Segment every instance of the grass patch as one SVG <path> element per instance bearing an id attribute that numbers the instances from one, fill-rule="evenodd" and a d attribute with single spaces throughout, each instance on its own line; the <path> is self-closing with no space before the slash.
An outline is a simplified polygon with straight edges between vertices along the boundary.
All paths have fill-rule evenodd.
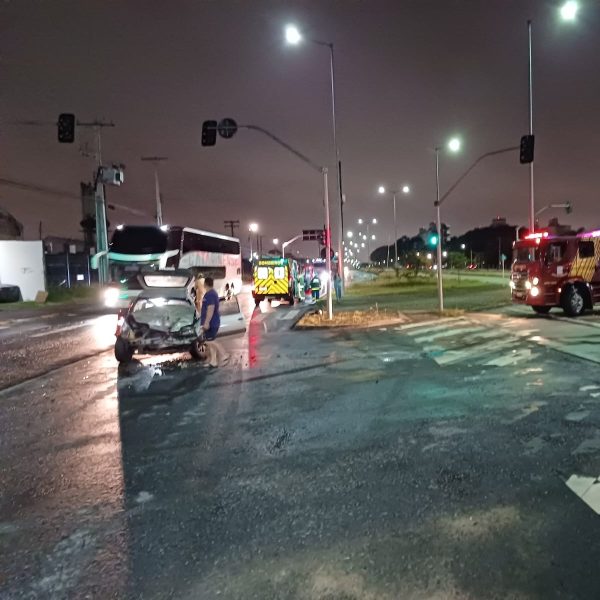
<path id="1" fill-rule="evenodd" d="M 28 301 L 4 303 L 0 303 L 0 312 L 5 311 L 36 309 L 41 309 L 49 306 L 70 303 L 79 304 L 97 301 L 100 293 L 97 287 L 78 286 L 73 288 L 53 287 L 48 289 L 48 298 L 46 303 L 40 304 L 33 301 Z"/>
<path id="2" fill-rule="evenodd" d="M 382 277 L 373 281 L 357 283 L 349 286 L 342 302 L 336 304 L 336 311 L 350 311 L 370 309 L 400 311 L 408 310 L 435 311 L 438 305 L 437 284 L 435 277 L 425 275 L 415 277 L 402 276 L 397 278 Z M 499 279 L 498 283 L 467 278 L 444 277 L 444 305 L 447 310 L 464 311 L 481 310 L 510 304 L 510 291 L 505 280 Z"/>

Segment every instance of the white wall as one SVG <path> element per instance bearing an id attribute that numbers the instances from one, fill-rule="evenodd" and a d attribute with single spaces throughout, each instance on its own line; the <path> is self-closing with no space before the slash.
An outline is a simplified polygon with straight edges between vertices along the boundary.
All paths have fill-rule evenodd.
<path id="1" fill-rule="evenodd" d="M 38 291 L 45 291 L 44 255 L 42 241 L 0 241 L 0 283 L 19 286 L 23 301 L 34 300 Z"/>

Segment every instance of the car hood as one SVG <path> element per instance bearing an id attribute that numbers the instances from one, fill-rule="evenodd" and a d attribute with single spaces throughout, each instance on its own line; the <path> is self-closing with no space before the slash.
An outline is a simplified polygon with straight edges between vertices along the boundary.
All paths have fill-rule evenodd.
<path id="1" fill-rule="evenodd" d="M 152 307 L 137 311 L 131 315 L 136 322 L 142 324 L 146 324 L 150 329 L 168 333 L 175 333 L 193 324 L 195 316 L 195 308 L 191 305 L 186 306 L 178 306 Z"/>

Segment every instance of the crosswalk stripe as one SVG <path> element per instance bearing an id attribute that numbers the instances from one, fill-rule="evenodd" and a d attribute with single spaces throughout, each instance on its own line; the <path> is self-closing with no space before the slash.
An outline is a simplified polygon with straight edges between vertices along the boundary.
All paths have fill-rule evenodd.
<path id="1" fill-rule="evenodd" d="M 409 325 L 405 326 L 401 326 L 400 329 L 407 335 L 412 337 L 421 335 L 429 332 L 438 331 L 446 331 L 450 325 L 451 326 L 459 325 L 468 323 L 469 322 L 462 318 L 457 318 L 453 323 L 446 322 L 433 325 L 422 326 L 421 324 L 415 324 L 414 328 Z"/>
<path id="2" fill-rule="evenodd" d="M 435 340 L 440 338 L 444 338 L 456 336 L 460 336 L 466 333 L 470 333 L 478 331 L 483 331 L 487 328 L 480 326 L 475 327 L 466 327 L 458 329 L 447 329 L 444 331 L 436 332 L 429 335 L 424 336 L 415 338 L 416 343 L 422 343 Z"/>
<path id="3" fill-rule="evenodd" d="M 432 358 L 441 366 L 455 363 L 461 361 L 466 361 L 471 360 L 479 364 L 488 364 L 484 361 L 489 360 L 489 354 L 495 354 L 500 350 L 505 351 L 509 351 L 516 347 L 521 347 L 517 340 L 512 339 L 502 342 L 496 341 L 455 350 L 448 350 Z"/>

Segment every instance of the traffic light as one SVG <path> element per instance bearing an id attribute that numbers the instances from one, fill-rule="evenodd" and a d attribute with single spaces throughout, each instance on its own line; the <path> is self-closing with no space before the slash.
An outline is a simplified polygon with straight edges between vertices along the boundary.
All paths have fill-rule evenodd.
<path id="1" fill-rule="evenodd" d="M 208 120 L 203 122 L 202 129 L 201 142 L 202 146 L 213 146 L 216 144 L 217 130 L 217 125 L 218 125 L 216 120 Z"/>
<path id="2" fill-rule="evenodd" d="M 438 243 L 438 236 L 436 232 L 430 232 L 428 236 L 427 243 L 431 246 L 435 247 Z"/>
<path id="3" fill-rule="evenodd" d="M 61 113 L 58 118 L 57 126 L 58 136 L 58 143 L 73 143 L 75 136 L 75 115 L 71 113 Z"/>
<path id="4" fill-rule="evenodd" d="M 520 143 L 520 164 L 526 164 L 534 162 L 534 151 L 535 135 L 526 135 L 522 137 Z"/>

